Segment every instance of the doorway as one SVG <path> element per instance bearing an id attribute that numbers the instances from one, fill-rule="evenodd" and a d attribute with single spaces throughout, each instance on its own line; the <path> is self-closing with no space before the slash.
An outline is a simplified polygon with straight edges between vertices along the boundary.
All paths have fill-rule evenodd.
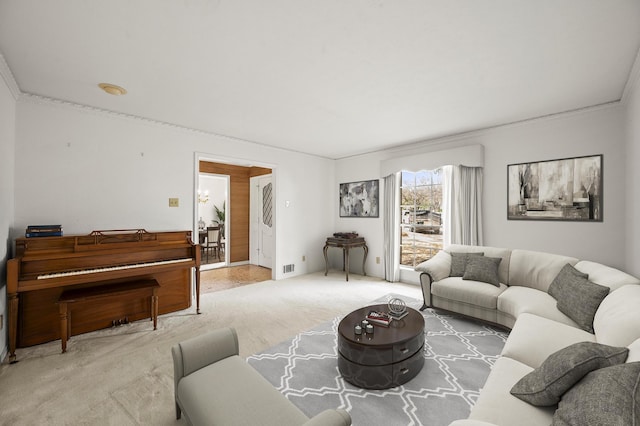
<path id="1" fill-rule="evenodd" d="M 224 255 L 224 263 L 215 266 L 233 267 L 252 264 L 252 258 L 250 247 L 253 243 L 251 240 L 253 235 L 258 235 L 254 229 L 254 222 L 250 220 L 256 201 L 251 197 L 253 177 L 270 176 L 270 181 L 262 184 L 267 188 L 261 197 L 270 195 L 271 204 L 270 217 L 266 219 L 271 226 L 263 230 L 261 242 L 262 260 L 256 258 L 256 266 L 258 261 L 268 266 L 271 277 L 275 278 L 273 266 L 277 265 L 275 205 L 276 169 L 267 165 L 243 164 L 237 160 L 226 161 L 209 157 L 204 154 L 196 154 L 196 167 L 195 182 L 197 191 L 201 175 L 212 175 L 225 177 L 228 179 L 224 230 L 225 234 Z M 196 196 L 194 215 L 194 229 L 198 229 L 199 213 L 198 201 Z M 206 256 L 202 257 L 202 265 L 205 266 Z M 261 217 L 270 212 L 265 211 L 260 213 Z M 201 193 L 205 188 L 200 188 Z"/>
<path id="2" fill-rule="evenodd" d="M 227 253 L 228 251 L 226 234 L 227 224 L 227 207 L 229 204 L 229 176 L 206 173 L 199 173 L 198 178 L 197 201 L 198 211 L 197 215 L 198 219 L 198 225 L 199 243 L 203 248 L 201 263 L 201 269 L 204 270 L 222 267 L 227 265 Z M 218 241 L 210 241 L 211 237 L 208 231 L 210 227 L 219 227 L 220 237 Z"/>

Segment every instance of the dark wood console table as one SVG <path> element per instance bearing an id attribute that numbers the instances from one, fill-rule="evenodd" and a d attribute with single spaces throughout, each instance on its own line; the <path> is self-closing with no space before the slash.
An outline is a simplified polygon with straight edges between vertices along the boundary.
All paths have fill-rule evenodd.
<path id="1" fill-rule="evenodd" d="M 344 238 L 328 237 L 323 250 L 325 261 L 325 276 L 327 275 L 329 268 L 329 264 L 327 254 L 328 248 L 331 247 L 341 248 L 343 251 L 343 269 L 346 275 L 346 281 L 349 281 L 349 250 L 352 248 L 362 247 L 364 251 L 363 264 L 363 275 L 366 277 L 365 266 L 368 250 L 364 237 Z"/>

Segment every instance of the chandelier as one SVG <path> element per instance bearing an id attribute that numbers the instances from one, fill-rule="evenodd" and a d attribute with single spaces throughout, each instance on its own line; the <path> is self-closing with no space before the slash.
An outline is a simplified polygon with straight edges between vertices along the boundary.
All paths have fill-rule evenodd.
<path id="1" fill-rule="evenodd" d="M 202 194 L 200 189 L 199 188 L 197 192 L 198 196 L 198 203 L 205 204 L 209 201 L 209 191 L 207 190 L 204 191 L 204 195 L 203 192 Z"/>

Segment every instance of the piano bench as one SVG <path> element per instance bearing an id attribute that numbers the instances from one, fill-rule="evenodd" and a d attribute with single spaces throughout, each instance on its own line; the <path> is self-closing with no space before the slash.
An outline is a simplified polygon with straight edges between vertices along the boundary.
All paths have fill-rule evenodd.
<path id="1" fill-rule="evenodd" d="M 98 301 L 121 300 L 126 300 L 135 297 L 150 297 L 150 318 L 153 322 L 155 331 L 157 328 L 158 304 L 158 289 L 161 287 L 155 279 L 140 280 L 113 284 L 100 285 L 89 287 L 64 291 L 59 298 L 58 302 L 60 317 L 60 325 L 62 352 L 66 352 L 67 341 L 70 337 L 71 331 L 71 314 L 70 316 L 71 305 Z"/>

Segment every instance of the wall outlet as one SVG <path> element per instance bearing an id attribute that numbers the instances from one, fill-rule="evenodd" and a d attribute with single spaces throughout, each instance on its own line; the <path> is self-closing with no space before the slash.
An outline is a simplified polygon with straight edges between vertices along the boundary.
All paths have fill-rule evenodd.
<path id="1" fill-rule="evenodd" d="M 302 259 L 303 262 L 306 261 L 306 256 L 304 255 L 303 254 Z"/>
<path id="2" fill-rule="evenodd" d="M 169 207 L 179 207 L 179 198 L 169 198 Z"/>
<path id="3" fill-rule="evenodd" d="M 376 264 L 380 264 L 380 257 L 376 257 Z"/>

